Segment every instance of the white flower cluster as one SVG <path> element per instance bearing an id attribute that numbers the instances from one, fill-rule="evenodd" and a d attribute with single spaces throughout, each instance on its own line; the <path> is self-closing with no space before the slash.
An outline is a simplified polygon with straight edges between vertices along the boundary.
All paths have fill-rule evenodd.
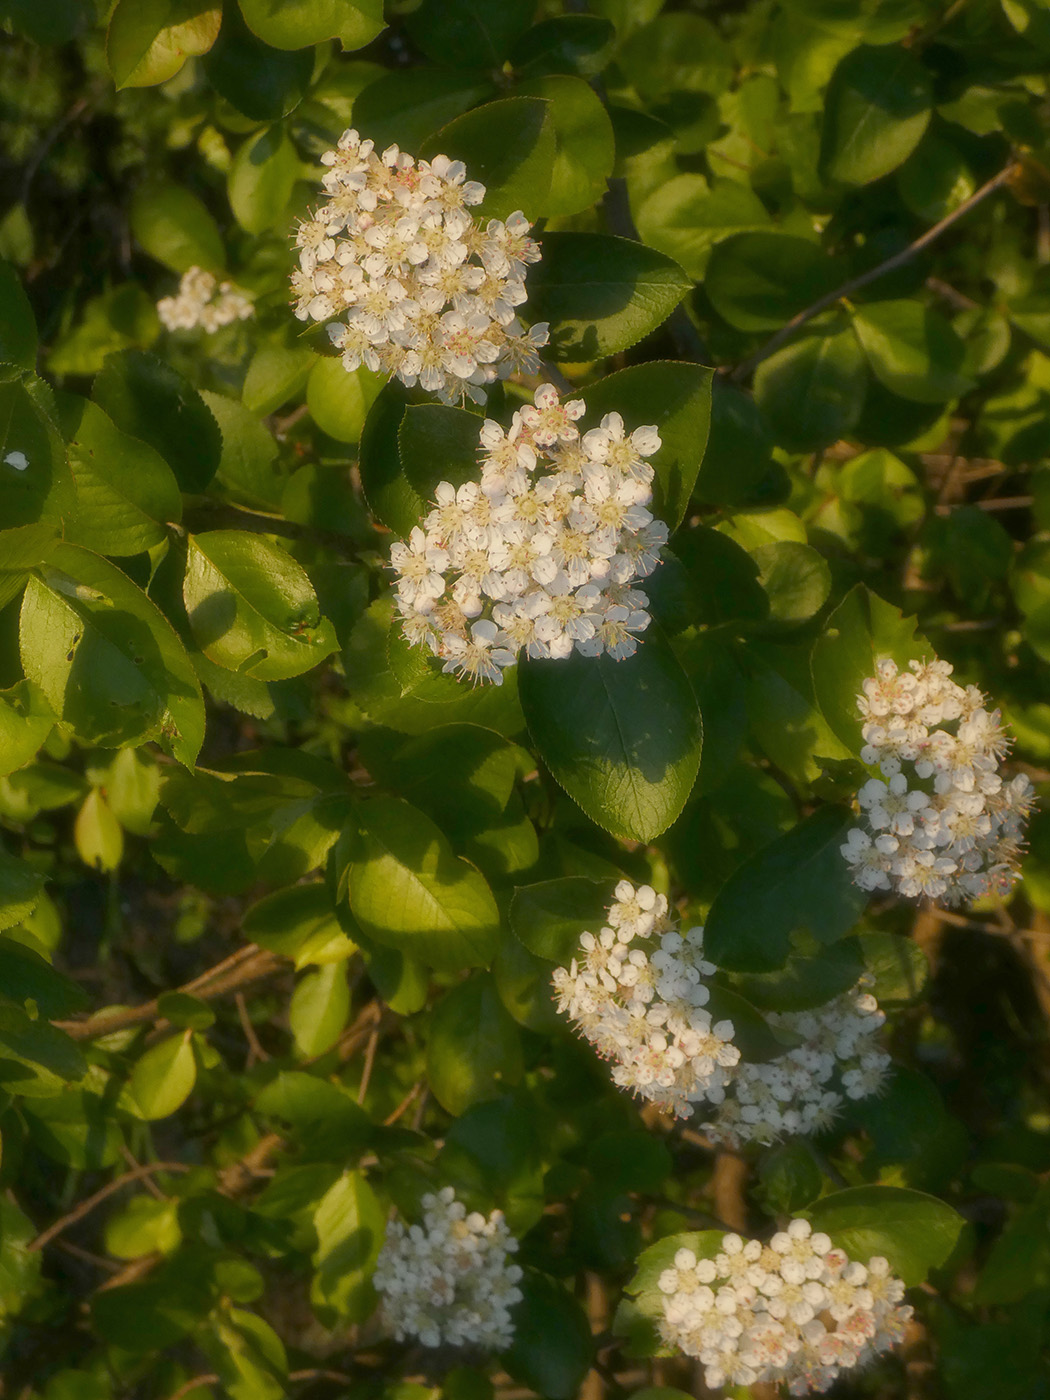
<path id="1" fill-rule="evenodd" d="M 874 997 L 859 986 L 818 1007 L 797 1012 L 766 1013 L 766 1022 L 800 1042 L 773 1060 L 763 1063 L 742 1062 L 733 1077 L 730 1088 L 712 1121 L 701 1124 L 712 1140 L 736 1146 L 749 1141 L 767 1144 L 787 1135 L 813 1135 L 829 1127 L 847 1099 L 859 1100 L 880 1092 L 890 1067 L 890 1058 L 877 1043 L 877 1034 L 886 1020 Z"/>
<path id="2" fill-rule="evenodd" d="M 482 403 L 487 385 L 518 371 L 535 372 L 539 364 L 537 350 L 548 342 L 546 323 L 524 330 L 514 310 L 525 301 L 525 267 L 541 258 L 538 244 L 528 236 L 532 226 L 521 211 L 483 225 L 468 210 L 484 198 L 485 186 L 467 179 L 464 165 L 443 155 L 421 162 L 391 146 L 378 156 L 372 143 L 350 128 L 320 160 L 327 168 L 321 180 L 328 199 L 298 228 L 299 268 L 291 275 L 297 318 L 324 322 L 348 372 L 363 364 L 438 395 L 447 404 L 468 396 Z"/>
<path id="3" fill-rule="evenodd" d="M 721 1251 L 712 1259 L 700 1259 L 688 1248 L 677 1250 L 673 1266 L 659 1276 L 663 1315 L 659 1327 L 663 1340 L 703 1364 L 708 1387 L 747 1386 L 760 1382 L 786 1383 L 791 1395 L 826 1391 L 841 1373 L 863 1365 L 900 1342 L 913 1309 L 902 1302 L 905 1289 L 883 1256 L 871 1257 L 866 1264 L 851 1260 L 826 1234 L 812 1232 L 809 1221 L 794 1218 L 785 1231 L 775 1234 L 767 1245 L 732 1234 L 723 1236 Z"/>
<path id="4" fill-rule="evenodd" d="M 619 413 L 606 414 L 599 427 L 580 434 L 577 424 L 585 409 L 582 400 L 563 403 L 551 384 L 537 388 L 533 403 L 515 411 L 509 432 L 487 419 L 481 428 L 482 465 L 480 482 L 438 485 L 435 505 L 407 541 L 395 544 L 391 553 L 405 638 L 425 645 L 444 662 L 444 671 L 498 684 L 522 646 L 531 657 L 565 659 L 575 650 L 591 657 L 607 652 L 617 660 L 635 653 L 637 636 L 650 622 L 647 595 L 631 585 L 654 570 L 668 531 L 650 512 L 653 470 L 645 460 L 661 447 L 655 426 L 639 427 L 628 436 Z"/>
<path id="5" fill-rule="evenodd" d="M 581 957 L 552 974 L 560 1012 L 566 1013 L 599 1054 L 616 1062 L 612 1081 L 675 1115 L 688 1118 L 696 1101 L 721 1099 L 741 1054 L 733 1043 L 734 1027 L 728 1019 L 713 1023 L 706 1006 L 711 994 L 703 979 L 716 971 L 714 965 L 703 960 L 703 928 L 694 928 L 681 935 L 677 921 L 669 915 L 667 900 L 648 886 L 635 887 L 625 879 L 616 886 L 615 901 L 608 910 L 608 925 L 596 935 L 586 931 L 580 939 Z"/>
<path id="6" fill-rule="evenodd" d="M 1000 723 L 1000 712 L 986 710 L 986 698 L 976 686 L 961 687 L 951 679 L 952 666 L 944 662 L 912 663 L 902 672 L 890 658 L 878 661 L 875 676 L 865 680 L 857 703 L 864 721 L 862 761 L 879 766 L 884 778 L 869 780 L 857 794 L 863 824 L 851 830 L 841 851 L 853 870 L 855 883 L 865 890 L 892 890 L 907 897 L 927 896 L 953 905 L 991 894 L 1006 896 L 1018 878 L 1023 824 L 1035 800 L 1031 782 L 1024 774 L 1005 782 L 999 770 L 1010 743 Z"/>
<path id="7" fill-rule="evenodd" d="M 162 324 L 170 331 L 200 327 L 210 334 L 235 321 L 247 319 L 255 313 L 252 302 L 228 282 L 217 283 L 215 276 L 197 266 L 192 266 L 183 274 L 177 296 L 163 298 L 157 302 L 156 309 Z"/>
<path id="8" fill-rule="evenodd" d="M 711 994 L 706 981 L 717 969 L 703 958 L 703 927 L 682 934 L 669 912 L 666 897 L 623 880 L 617 885 L 606 928 L 580 937 L 580 956 L 552 975 L 559 1011 L 566 1013 L 599 1054 L 615 1062 L 612 1081 L 682 1118 L 690 1116 L 699 1103 L 718 1107 L 712 1121 L 702 1125 L 714 1139 L 738 1145 L 746 1140 L 767 1143 L 785 1135 L 817 1133 L 832 1121 L 846 1098 L 859 1099 L 879 1091 L 890 1062 L 874 1038 L 885 1019 L 873 996 L 856 988 L 811 1011 L 769 1014 L 768 1023 L 787 1032 L 786 1040 L 799 1042 L 771 1062 L 742 1062 L 731 1020 L 714 1021 L 706 1008 Z"/>
<path id="9" fill-rule="evenodd" d="M 407 1226 L 394 1220 L 388 1223 L 385 1242 L 379 1254 L 373 1280 L 381 1299 L 384 1318 L 399 1342 L 413 1336 L 426 1347 L 473 1347 L 496 1353 L 506 1349 L 513 1339 L 514 1327 L 509 1311 L 523 1296 L 518 1286 L 523 1270 L 507 1260 L 518 1250 L 518 1241 L 510 1234 L 500 1210 L 493 1211 L 487 1219 L 478 1212 L 468 1213 L 450 1186 L 423 1197 L 424 1224 Z"/>

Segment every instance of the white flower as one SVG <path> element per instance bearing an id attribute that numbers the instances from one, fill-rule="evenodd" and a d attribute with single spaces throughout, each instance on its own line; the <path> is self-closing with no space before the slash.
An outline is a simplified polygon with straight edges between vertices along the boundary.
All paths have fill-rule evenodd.
<path id="1" fill-rule="evenodd" d="M 202 328 L 209 334 L 234 321 L 246 319 L 254 314 L 254 308 L 250 300 L 228 282 L 217 284 L 214 276 L 196 266 L 191 266 L 182 276 L 178 293 L 174 296 L 163 298 L 157 302 L 156 309 L 162 324 L 169 330 Z M 304 249 L 303 256 L 313 256 L 312 250 Z"/>
<path id="2" fill-rule="evenodd" d="M 519 370 L 536 371 L 538 348 L 546 343 L 547 327 L 522 328 L 514 311 L 525 300 L 524 269 L 540 257 L 539 246 L 529 236 L 531 225 L 520 210 L 503 223 L 490 222 L 484 230 L 469 210 L 484 198 L 484 185 L 468 179 L 464 165 L 443 155 L 419 162 L 393 145 L 379 154 L 351 128 L 321 158 L 326 202 L 297 228 L 298 266 L 292 275 L 293 303 L 298 319 L 330 322 L 346 313 L 348 326 L 328 325 L 348 371 L 365 365 L 438 395 L 445 402 L 484 398 L 486 386 Z"/>
<path id="3" fill-rule="evenodd" d="M 637 576 L 654 568 L 667 529 L 648 512 L 651 485 L 607 459 L 596 467 L 584 453 L 577 426 L 583 402 L 563 403 L 553 386 L 541 385 L 531 405 L 516 411 L 508 431 L 489 419 L 480 424 L 481 480 L 460 485 L 439 483 L 433 505 L 408 543 L 396 543 L 391 552 L 405 637 L 434 651 L 449 672 L 496 683 L 522 646 L 535 658 L 564 659 L 576 652 L 590 657 L 606 653 L 618 661 L 633 654 L 650 619 L 647 594 L 631 586 Z M 441 316 L 439 348 L 454 372 L 473 376 L 486 353 L 489 322 L 452 311 Z M 334 343 L 343 351 L 344 363 L 378 363 L 376 344 L 360 329 L 361 313 L 355 308 L 345 322 L 328 327 Z M 660 441 L 654 429 L 637 429 L 630 452 L 655 451 Z M 487 628 L 476 636 L 465 631 L 467 618 L 485 622 Z"/>
<path id="4" fill-rule="evenodd" d="M 828 1235 L 810 1232 L 809 1221 L 793 1220 L 786 1231 L 774 1235 L 768 1247 L 730 1234 L 723 1237 L 721 1253 L 699 1262 L 690 1250 L 678 1250 L 673 1267 L 662 1272 L 658 1281 L 661 1314 L 656 1320 L 663 1341 L 702 1363 L 707 1387 L 762 1382 L 786 1385 L 792 1395 L 826 1391 L 841 1372 L 864 1364 L 900 1339 L 913 1310 L 902 1303 L 904 1285 L 890 1274 L 887 1260 L 874 1256 L 866 1267 L 833 1247 Z"/>
<path id="5" fill-rule="evenodd" d="M 399 1342 L 414 1336 L 426 1347 L 474 1347 L 490 1352 L 504 1351 L 513 1340 L 514 1326 L 509 1311 L 523 1296 L 519 1286 L 523 1270 L 508 1260 L 519 1248 L 498 1210 L 486 1217 L 478 1212 L 467 1213 L 450 1186 L 423 1197 L 424 1217 L 422 1226 L 390 1221 L 372 1280 L 381 1299 L 382 1317 Z"/>
<path id="6" fill-rule="evenodd" d="M 1029 779 L 1021 774 L 1005 785 L 999 768 L 1009 745 L 997 711 L 988 711 L 984 695 L 974 687 L 963 688 L 952 680 L 950 664 L 910 662 L 910 670 L 901 673 L 889 658 L 878 661 L 875 676 L 865 679 L 858 702 L 863 724 L 862 762 L 878 766 L 884 777 L 866 782 L 856 796 L 863 823 L 849 832 L 841 851 L 861 888 L 891 890 L 906 897 L 938 899 L 952 905 L 993 894 L 1005 897 L 1018 877 L 1022 828 L 1035 799 Z M 869 1080 L 853 1078 L 854 1087 Z"/>

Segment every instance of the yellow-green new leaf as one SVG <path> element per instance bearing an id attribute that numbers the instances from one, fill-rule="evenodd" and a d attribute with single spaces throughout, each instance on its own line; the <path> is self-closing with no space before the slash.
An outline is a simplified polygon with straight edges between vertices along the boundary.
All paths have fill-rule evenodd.
<path id="1" fill-rule="evenodd" d="M 178 73 L 189 57 L 207 53 L 218 38 L 223 8 L 211 0 L 118 0 L 109 23 L 106 48 L 109 67 L 117 88 L 153 86 L 164 82 Z"/>

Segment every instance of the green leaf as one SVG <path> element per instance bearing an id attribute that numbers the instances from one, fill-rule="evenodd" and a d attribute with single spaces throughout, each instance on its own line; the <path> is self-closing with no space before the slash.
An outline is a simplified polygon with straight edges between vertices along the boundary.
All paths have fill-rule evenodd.
<path id="1" fill-rule="evenodd" d="M 903 398 L 922 403 L 943 403 L 967 392 L 974 384 L 963 372 L 965 347 L 948 322 L 936 312 L 912 300 L 892 300 L 867 304 L 853 310 L 853 326 L 874 374 L 887 389 Z"/>
<path id="2" fill-rule="evenodd" d="M 466 164 L 467 179 L 483 182 L 487 191 L 478 213 L 489 218 L 504 219 L 514 211 L 523 210 L 532 219 L 543 206 L 550 184 L 555 154 L 555 137 L 545 101 L 530 97 L 512 97 L 489 102 L 453 120 L 424 143 L 419 154 L 428 159 L 441 152 Z M 531 295 L 534 270 L 528 280 Z"/>
<path id="3" fill-rule="evenodd" d="M 6 929 L 21 922 L 34 908 L 43 890 L 44 880 L 40 874 L 24 862 L 12 856 L 0 845 L 0 929 Z"/>
<path id="4" fill-rule="evenodd" d="M 331 39 L 339 39 L 345 49 L 358 49 L 373 40 L 385 27 L 382 0 L 239 0 L 241 10 L 250 29 L 263 41 L 279 49 L 296 50 Z"/>
<path id="5" fill-rule="evenodd" d="M 80 808 L 74 826 L 74 840 L 78 854 L 83 862 L 90 867 L 102 871 L 113 871 L 119 866 L 123 853 L 123 835 L 120 825 L 98 788 L 92 788 Z"/>
<path id="6" fill-rule="evenodd" d="M 691 13 L 675 12 L 661 15 L 632 35 L 622 49 L 620 58 L 634 85 L 645 98 L 656 102 L 671 92 L 696 91 L 720 94 L 728 88 L 735 75 L 735 67 L 731 50 L 711 21 Z"/>
<path id="7" fill-rule="evenodd" d="M 200 1267 L 187 1266 L 180 1252 L 144 1282 L 121 1286 L 93 1295 L 91 1315 L 93 1327 L 104 1340 L 137 1356 L 172 1346 L 198 1325 L 212 1305 L 212 1295 L 201 1276 Z"/>
<path id="8" fill-rule="evenodd" d="M 1008 1224 L 994 1244 L 979 1276 L 974 1300 L 981 1305 L 1020 1303 L 1034 1291 L 1050 1287 L 1050 1185 L 1042 1184 L 1036 1196 Z"/>
<path id="9" fill-rule="evenodd" d="M 307 672 L 337 648 L 332 624 L 320 615 L 316 595 L 306 573 L 286 551 L 262 537 L 243 531 L 212 531 L 189 537 L 183 594 L 193 636 L 208 659 L 224 668 L 265 681 L 284 679 Z"/>
<path id="10" fill-rule="evenodd" d="M 826 178 L 857 186 L 871 183 L 901 166 L 918 144 L 930 120 L 933 104 L 932 84 L 929 73 L 910 50 L 898 46 L 860 47 L 848 53 L 835 70 L 826 94 L 821 140 L 821 166 Z"/>
<path id="11" fill-rule="evenodd" d="M 615 143 L 612 124 L 603 104 L 589 84 L 577 77 L 556 74 L 521 84 L 515 90 L 517 95 L 545 100 L 555 136 L 555 151 L 549 192 L 542 202 L 535 195 L 529 206 L 529 213 L 542 213 L 549 217 L 562 217 L 581 212 L 602 199 L 614 167 Z"/>
<path id="12" fill-rule="evenodd" d="M 418 810 L 407 803 L 388 798 L 375 798 L 360 806 L 361 836 L 348 871 L 351 910 L 365 932 L 378 941 L 420 958 L 427 965 L 451 970 L 489 964 L 497 946 L 499 916 L 488 885 L 473 867 L 455 856 L 441 830 Z"/>
<path id="13" fill-rule="evenodd" d="M 35 370 L 37 350 L 37 334 L 33 310 L 16 271 L 8 262 L 0 262 L 0 361 L 31 370 Z"/>
<path id="14" fill-rule="evenodd" d="M 129 1084 L 132 1099 L 140 1117 L 148 1121 L 169 1117 L 179 1109 L 193 1090 L 196 1080 L 196 1063 L 191 1040 L 191 1032 L 187 1030 L 180 1034 L 169 1037 L 147 1050 L 135 1064 Z"/>
<path id="15" fill-rule="evenodd" d="M 31 760 L 53 727 L 54 719 L 40 689 L 23 680 L 10 689 L 0 692 L 0 777 L 7 776 Z"/>
<path id="16" fill-rule="evenodd" d="M 37 1233 L 33 1224 L 15 1202 L 5 1196 L 0 1201 L 0 1312 L 8 1316 L 17 1314 L 25 1303 L 37 1291 L 43 1257 L 41 1250 L 29 1251 L 28 1246 Z"/>
<path id="17" fill-rule="evenodd" d="M 807 1213 L 815 1229 L 825 1232 L 854 1259 L 866 1264 L 869 1258 L 882 1255 L 888 1259 L 892 1270 L 910 1287 L 923 1282 L 931 1270 L 944 1264 L 953 1250 L 964 1223 L 961 1216 L 941 1200 L 920 1192 L 891 1186 L 873 1185 L 846 1189 L 823 1197 Z"/>
<path id="18" fill-rule="evenodd" d="M 775 972 L 743 975 L 734 978 L 734 984 L 755 1006 L 764 1011 L 799 1011 L 821 1006 L 840 994 L 853 988 L 866 969 L 857 937 L 849 937 L 821 948 L 812 955 L 793 953 L 783 968 Z"/>
<path id="19" fill-rule="evenodd" d="M 764 1208 L 771 1214 L 795 1216 L 806 1205 L 820 1194 L 822 1183 L 821 1173 L 808 1146 L 799 1140 L 776 1145 L 764 1152 L 758 1163 L 758 1194 Z"/>
<path id="20" fill-rule="evenodd" d="M 635 211 L 639 233 L 646 243 L 673 258 L 691 279 L 698 281 L 704 277 L 712 249 L 724 239 L 743 231 L 768 229 L 770 217 L 761 201 L 748 185 L 729 179 L 709 181 L 697 174 L 687 173 L 660 182 Z"/>
<path id="21" fill-rule="evenodd" d="M 346 371 L 339 357 L 318 357 L 310 370 L 306 386 L 306 401 L 315 422 L 321 430 L 340 442 L 356 443 L 360 440 L 367 415 L 385 382 L 385 377 L 362 366 L 352 372 Z"/>
<path id="22" fill-rule="evenodd" d="M 342 962 L 329 962 L 298 980 L 289 1009 L 289 1023 L 297 1052 L 304 1060 L 321 1055 L 335 1044 L 346 1025 L 350 1002 L 345 966 Z"/>
<path id="23" fill-rule="evenodd" d="M 283 226 L 287 223 L 288 207 L 299 170 L 299 161 L 291 142 L 280 124 L 275 124 L 250 137 L 239 147 L 228 174 L 228 190 L 230 205 L 239 224 L 249 233 L 261 233 L 279 223 Z"/>
<path id="24" fill-rule="evenodd" d="M 712 371 L 686 362 L 655 361 L 621 370 L 593 384 L 580 393 L 591 415 L 599 416 L 614 411 L 621 413 L 628 434 L 644 424 L 655 424 L 661 435 L 661 449 L 648 460 L 656 472 L 654 484 L 655 514 L 666 522 L 672 532 L 682 523 L 705 455 L 711 416 Z"/>
<path id="25" fill-rule="evenodd" d="M 751 556 L 760 569 L 759 581 L 769 598 L 769 617 L 771 621 L 792 624 L 803 622 L 814 616 L 825 603 L 831 588 L 831 572 L 825 559 L 809 545 L 783 539 L 753 550 Z"/>
<path id="26" fill-rule="evenodd" d="M 45 521 L 56 522 L 74 513 L 76 497 L 63 443 L 56 429 L 34 401 L 21 382 L 0 383 L 0 517 L 4 530 Z M 9 550 L 6 544 L 0 568 L 11 567 Z"/>
<path id="27" fill-rule="evenodd" d="M 199 266 L 211 272 L 220 272 L 225 266 L 225 249 L 217 223 L 201 201 L 188 188 L 169 182 L 150 182 L 140 186 L 131 197 L 130 222 L 133 235 L 148 254 L 179 275 L 193 266 Z"/>
<path id="28" fill-rule="evenodd" d="M 412 153 L 418 151 L 430 136 L 469 108 L 496 94 L 490 79 L 483 73 L 413 66 L 409 69 L 385 72 L 367 86 L 353 104 L 353 119 L 362 132 L 367 132 L 380 151 L 393 142 Z"/>
<path id="29" fill-rule="evenodd" d="M 314 54 L 310 47 L 291 46 L 299 51 L 288 52 L 262 42 L 246 27 L 236 3 L 224 6 L 223 25 L 218 40 L 203 62 L 204 71 L 216 92 L 252 121 L 271 121 L 287 115 L 299 104 L 309 87 L 314 69 Z"/>
<path id="30" fill-rule="evenodd" d="M 254 1107 L 263 1116 L 280 1120 L 304 1133 L 304 1145 L 321 1155 L 326 1155 L 328 1147 L 341 1162 L 345 1160 L 347 1152 L 358 1148 L 372 1135 L 373 1122 L 345 1089 L 327 1079 L 302 1071 L 281 1071 L 256 1097 Z"/>
<path id="31" fill-rule="evenodd" d="M 897 172 L 896 183 L 902 199 L 911 211 L 930 223 L 935 223 L 952 212 L 975 192 L 976 182 L 969 165 L 955 145 L 931 131 Z"/>
<path id="32" fill-rule="evenodd" d="M 590 79 L 602 71 L 610 59 L 615 43 L 615 30 L 608 20 L 585 14 L 565 14 L 541 21 L 525 32 L 515 46 L 511 55 L 511 64 L 515 71 L 529 77 L 554 73 L 572 73 Z"/>
<path id="33" fill-rule="evenodd" d="M 345 1321 L 363 1321 L 373 1311 L 376 1299 L 370 1279 L 385 1233 L 385 1212 L 363 1174 L 347 1172 L 328 1190 L 317 1209 L 313 1221 L 318 1246 L 312 1260 L 316 1271 L 311 1283 L 312 1304 Z"/>
<path id="34" fill-rule="evenodd" d="M 437 62 L 459 67 L 499 68 L 514 42 L 529 26 L 535 11 L 534 0 L 505 0 L 496 7 L 481 0 L 423 0 L 422 4 L 407 16 L 406 26 L 413 41 L 427 56 Z"/>
<path id="35" fill-rule="evenodd" d="M 509 921 L 514 934 L 530 952 L 542 958 L 566 967 L 578 955 L 580 935 L 586 931 L 595 931 L 601 928 L 611 896 L 610 885 L 582 877 L 569 876 L 518 887 L 515 891 L 509 908 Z"/>
<path id="36" fill-rule="evenodd" d="M 220 30 L 222 7 L 211 0 L 119 0 L 109 20 L 106 42 L 106 55 L 110 71 L 118 88 L 153 86 L 165 82 L 179 72 L 188 58 L 206 53 L 214 43 Z"/>
<path id="37" fill-rule="evenodd" d="M 760 364 L 754 378 L 755 401 L 779 446 L 794 452 L 812 452 L 829 446 L 854 430 L 862 413 L 868 381 L 865 355 L 850 327 L 834 335 L 809 336 L 774 353 Z"/>
<path id="38" fill-rule="evenodd" d="M 129 349 L 110 356 L 93 384 L 93 397 L 121 431 L 147 443 L 169 464 L 182 491 L 200 492 L 208 485 L 219 466 L 222 450 L 222 438 L 219 427 L 197 390 L 171 366 L 148 352 Z"/>
<path id="39" fill-rule="evenodd" d="M 705 291 L 716 311 L 731 325 L 743 331 L 777 330 L 799 312 L 845 280 L 841 267 L 812 240 L 776 232 L 749 232 L 731 235 L 713 248 L 705 274 Z"/>
<path id="40" fill-rule="evenodd" d="M 928 659 L 933 655 L 930 645 L 915 632 L 916 622 L 859 583 L 850 591 L 828 619 L 825 630 L 813 645 L 811 663 L 815 694 L 822 713 L 834 732 L 851 751 L 858 754 L 863 743 L 862 723 L 857 703 L 864 679 L 875 676 L 877 661 L 891 658 L 902 668 L 910 661 Z"/>
<path id="41" fill-rule="evenodd" d="M 162 1017 L 181 1029 L 206 1030 L 216 1022 L 216 1014 L 206 1002 L 188 993 L 174 991 L 161 993 L 157 1000 L 159 1013 Z"/>
<path id="42" fill-rule="evenodd" d="M 519 1029 L 503 1007 L 490 973 L 477 973 L 447 991 L 432 1010 L 427 1040 L 426 1074 L 431 1089 L 443 1109 L 457 1117 L 478 1102 L 499 1097 L 511 1085 L 518 1083 L 524 1070 Z"/>
<path id="43" fill-rule="evenodd" d="M 789 955 L 791 934 L 804 929 L 826 944 L 844 936 L 859 918 L 867 898 L 853 885 L 848 867 L 839 849 L 854 818 L 850 811 L 830 805 L 819 810 L 740 865 L 715 898 L 706 924 L 705 955 L 719 966 L 732 970 L 759 972 L 778 969 Z"/>
<path id="44" fill-rule="evenodd" d="M 0 938 L 0 979 L 6 996 L 18 1001 L 33 1000 L 43 1018 L 52 1019 L 66 1017 L 85 1008 L 90 1001 L 80 986 L 54 968 L 33 950 L 9 938 Z M 0 889 L 10 888 L 4 884 L 8 858 L 4 852 L 0 857 Z M 9 907 L 6 893 L 0 895 L 0 920 Z M 36 877 L 37 892 L 43 883 Z"/>
<path id="45" fill-rule="evenodd" d="M 572 1400 L 591 1365 L 593 1350 L 590 1325 L 580 1305 L 562 1285 L 530 1270 L 521 1281 L 522 1300 L 514 1309 L 514 1342 L 502 1359 L 509 1374 L 532 1390 L 552 1400 Z"/>
<path id="46" fill-rule="evenodd" d="M 425 513 L 425 502 L 410 484 L 402 468 L 399 446 L 400 426 L 407 412 L 403 393 L 390 385 L 380 393 L 369 411 L 362 430 L 359 457 L 359 466 L 363 493 L 369 508 L 378 520 L 402 537 L 406 537 Z"/>
<path id="47" fill-rule="evenodd" d="M 397 432 L 397 446 L 401 469 L 408 484 L 425 503 L 433 502 L 438 484 L 445 480 L 457 486 L 479 477 L 479 463 L 481 419 L 464 409 L 437 404 L 409 405 L 405 411 Z"/>
<path id="48" fill-rule="evenodd" d="M 203 701 L 195 673 L 178 637 L 155 605 L 117 567 L 77 545 L 56 544 L 49 561 L 29 584 L 21 608 L 20 635 L 23 665 L 28 677 L 38 685 L 56 712 L 87 742 L 113 748 L 163 735 L 179 762 L 193 765 L 205 732 Z"/>
<path id="49" fill-rule="evenodd" d="M 313 964 L 339 963 L 355 951 L 355 945 L 342 929 L 331 895 L 323 883 L 293 885 L 268 895 L 247 910 L 241 923 L 244 936 L 272 951 L 293 959 L 297 970 Z"/>
<path id="50" fill-rule="evenodd" d="M 273 512 L 280 505 L 286 481 L 279 468 L 277 443 L 264 423 L 241 403 L 225 395 L 203 391 L 201 397 L 219 426 L 222 444 L 219 466 L 211 486 L 212 491 L 241 506 Z"/>
<path id="51" fill-rule="evenodd" d="M 117 1258 L 130 1260 L 155 1252 L 171 1254 L 183 1240 L 178 1221 L 178 1202 L 173 1200 L 159 1200 L 145 1194 L 130 1198 L 119 1213 L 107 1219 L 104 1238 L 107 1253 Z"/>
<path id="52" fill-rule="evenodd" d="M 219 1316 L 212 1336 L 201 1342 L 206 1354 L 210 1354 L 226 1393 L 233 1400 L 283 1400 L 287 1393 L 286 1379 L 288 1367 L 284 1345 L 270 1324 L 257 1315 L 241 1309 L 229 1308 L 228 1312 Z"/>
<path id="53" fill-rule="evenodd" d="M 574 655 L 563 661 L 522 661 L 519 667 L 520 700 L 534 745 L 556 779 L 588 816 L 618 837 L 649 842 L 673 823 L 686 803 L 699 767 L 702 742 L 702 721 L 690 684 L 663 635 L 654 627 L 647 632 L 636 654 L 619 663 L 606 654 L 596 658 Z"/>
<path id="54" fill-rule="evenodd" d="M 859 933 L 856 938 L 868 983 L 867 989 L 875 996 L 881 1005 L 894 1002 L 907 1003 L 916 1001 L 923 995 L 930 977 L 930 968 L 926 953 L 911 939 L 879 931 Z"/>
<path id="55" fill-rule="evenodd" d="M 661 325 L 689 289 L 690 282 L 678 264 L 654 249 L 626 239 L 591 233 L 548 233 L 542 240 L 542 260 L 531 269 L 528 280 L 528 313 L 533 322 L 544 321 L 551 323 L 550 355 L 554 360 L 587 361 L 625 350 Z"/>
<path id="56" fill-rule="evenodd" d="M 69 540 L 106 555 L 127 556 L 151 549 L 167 539 L 167 524 L 181 521 L 182 501 L 177 480 L 164 458 L 146 443 L 119 430 L 103 410 L 85 400 L 80 420 L 70 445 L 69 459 L 77 491 L 78 508 L 65 533 Z"/>
<path id="57" fill-rule="evenodd" d="M 254 355 L 248 367 L 242 391 L 243 405 L 253 414 L 268 415 L 299 395 L 319 358 L 316 352 L 303 345 L 263 345 Z"/>

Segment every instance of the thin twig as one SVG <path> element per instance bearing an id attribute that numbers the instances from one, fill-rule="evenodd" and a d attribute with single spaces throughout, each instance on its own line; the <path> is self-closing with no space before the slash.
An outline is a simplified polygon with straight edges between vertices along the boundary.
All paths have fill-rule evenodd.
<path id="1" fill-rule="evenodd" d="M 255 1062 L 267 1062 L 271 1058 L 259 1041 L 249 1016 L 245 999 L 243 994 L 239 990 L 235 995 L 234 999 L 240 1023 L 249 1047 L 249 1055 L 246 1068 L 251 1068 Z"/>
<path id="2" fill-rule="evenodd" d="M 777 332 L 754 354 L 731 373 L 730 378 L 738 382 L 747 378 L 753 370 L 792 337 L 796 330 L 822 312 L 888 273 L 908 263 L 920 252 L 940 237 L 944 232 L 992 194 L 1006 184 L 1016 171 L 1016 162 L 1012 162 L 978 189 L 971 197 L 898 253 L 827 294 L 799 313 Z"/>
<path id="3" fill-rule="evenodd" d="M 423 1087 L 422 1081 L 417 1081 L 393 1111 L 383 1122 L 383 1126 L 392 1126 L 411 1105 Z"/>
<path id="4" fill-rule="evenodd" d="M 80 1220 L 110 1196 L 132 1182 L 159 1172 L 184 1173 L 194 1170 L 190 1166 L 175 1162 L 160 1162 L 144 1164 L 127 1172 L 108 1184 L 79 1204 L 31 1241 L 26 1247 L 28 1252 L 39 1251 L 71 1225 Z"/>
<path id="5" fill-rule="evenodd" d="M 358 1089 L 356 1098 L 358 1103 L 362 1103 L 366 1094 L 371 1076 L 379 1039 L 379 1031 L 378 1026 L 372 1030 L 367 1043 L 360 1083 Z"/>
<path id="6" fill-rule="evenodd" d="M 211 1000 L 266 978 L 289 966 L 288 959 L 253 945 L 249 945 L 230 958 L 177 990 L 205 1000 Z M 95 1039 L 117 1031 L 152 1022 L 159 1028 L 169 1024 L 160 1016 L 157 998 L 136 1007 L 97 1013 L 83 1020 L 55 1021 L 54 1025 L 76 1040 Z"/>
<path id="7" fill-rule="evenodd" d="M 168 1400 L 180 1400 L 195 1389 L 218 1384 L 220 1379 L 216 1373 L 203 1373 L 183 1383 L 176 1391 L 172 1393 Z"/>

